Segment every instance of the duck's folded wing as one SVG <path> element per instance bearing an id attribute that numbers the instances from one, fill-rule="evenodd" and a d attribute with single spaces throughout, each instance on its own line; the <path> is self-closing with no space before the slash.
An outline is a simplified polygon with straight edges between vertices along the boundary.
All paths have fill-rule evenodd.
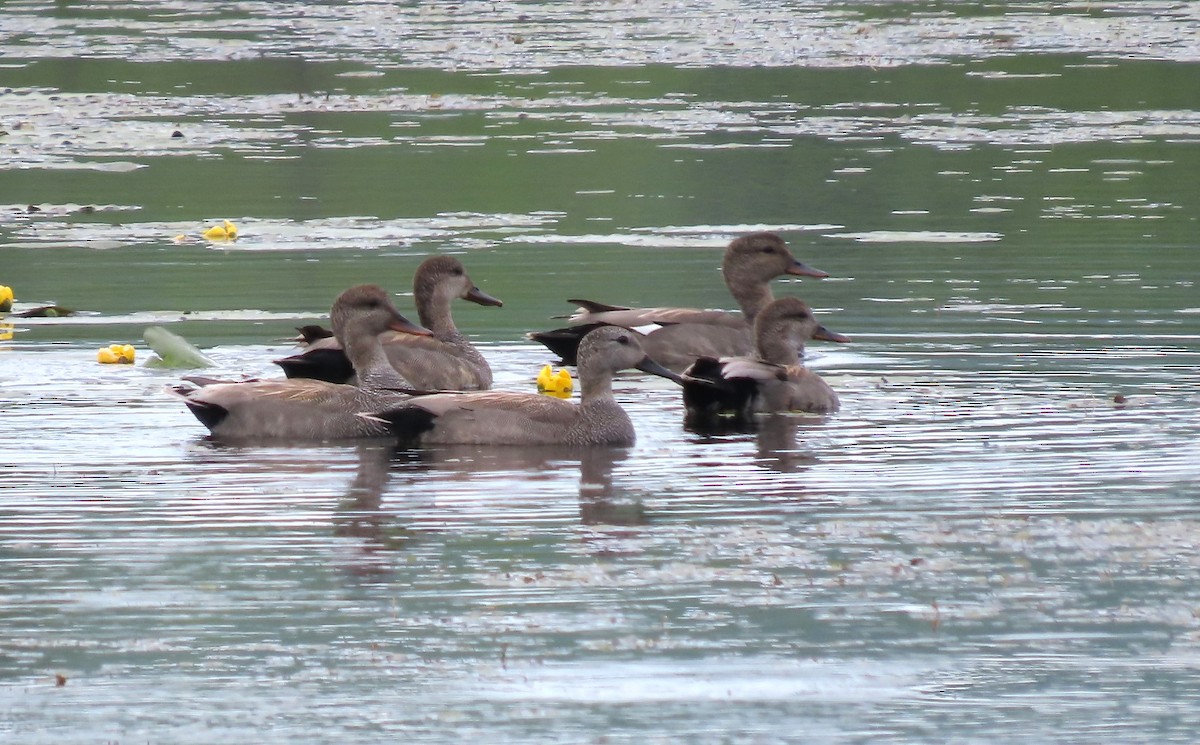
<path id="1" fill-rule="evenodd" d="M 419 337 L 408 334 L 397 334 L 397 338 L 384 340 L 384 348 L 391 364 L 413 387 L 423 389 L 460 390 L 477 390 L 490 388 L 492 379 L 491 370 L 482 354 L 467 343 L 460 345 L 427 337 Z"/>
<path id="2" fill-rule="evenodd" d="M 303 379 L 288 379 L 272 381 L 259 381 L 240 383 L 221 383 L 204 386 L 189 395 L 190 399 L 217 404 L 226 407 L 248 402 L 267 400 L 280 400 L 309 403 L 317 403 L 327 401 L 333 396 L 339 395 L 346 387 L 317 380 Z"/>
<path id="3" fill-rule="evenodd" d="M 570 316 L 569 320 L 572 325 L 592 323 L 603 323 L 633 328 L 654 325 L 669 325 L 685 323 L 691 323 L 730 326 L 740 326 L 745 324 L 741 313 L 721 310 L 709 310 L 692 308 L 676 307 L 624 308 L 616 306 L 608 306 L 590 301 L 576 299 L 570 301 L 580 306 L 580 310 Z"/>
<path id="4" fill-rule="evenodd" d="M 727 379 L 746 379 L 764 382 L 776 380 L 780 381 L 787 380 L 789 373 L 789 369 L 783 366 L 747 357 L 728 357 L 720 360 L 722 376 Z"/>
<path id="5" fill-rule="evenodd" d="M 574 405 L 566 401 L 535 394 L 503 392 L 433 393 L 414 398 L 403 405 L 365 414 L 369 418 L 385 424 L 391 433 L 406 441 L 427 437 L 433 442 L 477 444 L 542 444 L 555 442 L 564 426 L 569 425 L 576 413 Z"/>
<path id="6" fill-rule="evenodd" d="M 517 412 L 533 420 L 557 416 L 574 411 L 574 405 L 568 401 L 538 394 L 502 391 L 484 391 L 463 393 L 442 393 L 417 397 L 411 400 L 411 405 L 419 407 L 436 416 L 443 416 L 451 412 L 462 411 L 502 411 Z"/>
<path id="7" fill-rule="evenodd" d="M 317 338 L 308 343 L 306 348 L 310 350 L 317 349 L 326 349 L 341 350 L 341 343 L 333 336 Z"/>

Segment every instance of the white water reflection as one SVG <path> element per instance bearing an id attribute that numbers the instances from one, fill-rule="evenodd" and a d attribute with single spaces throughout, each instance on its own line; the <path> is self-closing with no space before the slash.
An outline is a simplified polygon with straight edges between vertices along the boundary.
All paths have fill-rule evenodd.
<path id="1" fill-rule="evenodd" d="M 917 23 L 907 13 L 893 13 L 889 2 L 847 3 L 673 2 L 659 1 L 580 8 L 497 1 L 482 15 L 466 5 L 402 6 L 196 2 L 183 13 L 165 3 L 107 3 L 101 11 L 49 14 L 40 3 L 18 3 L 6 8 L 7 32 L 0 36 L 0 53 L 9 58 L 96 56 L 155 63 L 170 60 L 237 60 L 293 54 L 315 61 L 354 61 L 363 64 L 457 70 L 540 70 L 567 65 L 635 66 L 666 63 L 685 66 L 732 66 L 887 67 L 916 64 L 942 64 L 959 57 L 1006 57 L 1021 53 L 1084 54 L 1103 59 L 1131 58 L 1188 61 L 1200 58 L 1194 37 L 1180 31 L 1199 22 L 1190 6 L 1173 2 L 1108 2 L 1081 5 L 1066 3 L 1024 12 L 981 12 L 972 4 L 919 14 Z"/>

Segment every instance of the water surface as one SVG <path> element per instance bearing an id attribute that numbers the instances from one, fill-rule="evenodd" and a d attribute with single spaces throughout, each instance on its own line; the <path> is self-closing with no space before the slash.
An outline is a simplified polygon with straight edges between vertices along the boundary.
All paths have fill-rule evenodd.
<path id="1" fill-rule="evenodd" d="M 372 742 L 389 735 L 438 742 L 925 741 L 1192 742 L 1197 726 L 1200 336 L 1196 290 L 1200 152 L 1197 13 L 1192 3 L 709 3 L 420 5 L 99 2 L 77 7 L 29 1 L 0 9 L 0 283 L 15 287 L 18 311 L 54 302 L 80 311 L 69 318 L 6 319 L 0 342 L 0 565 L 0 731 L 16 742 Z M 456 307 L 456 318 L 493 363 L 498 388 L 527 391 L 550 354 L 522 337 L 570 311 L 568 296 L 622 303 L 729 307 L 717 265 L 732 235 L 772 228 L 831 279 L 776 282 L 776 293 L 803 296 L 852 346 L 812 345 L 809 361 L 842 395 L 839 414 L 766 420 L 757 432 L 705 435 L 683 430 L 679 394 L 665 380 L 623 374 L 616 387 L 639 432 L 636 447 L 593 452 L 460 449 L 400 452 L 385 444 L 235 447 L 217 445 L 166 388 L 184 373 L 147 366 L 141 330 L 162 323 L 205 349 L 220 376 L 274 376 L 294 325 L 323 318 L 338 291 L 363 280 L 384 283 L 407 309 L 412 271 L 426 254 L 453 252 L 503 308 Z M 95 350 L 114 341 L 139 344 L 137 366 L 98 366 Z M 228 218 L 241 228 L 236 242 L 206 242 L 199 231 Z"/>

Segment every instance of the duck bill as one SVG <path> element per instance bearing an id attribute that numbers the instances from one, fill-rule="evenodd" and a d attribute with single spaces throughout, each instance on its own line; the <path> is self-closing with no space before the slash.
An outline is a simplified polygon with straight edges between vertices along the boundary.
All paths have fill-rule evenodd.
<path id="1" fill-rule="evenodd" d="M 838 343 L 847 343 L 851 342 L 851 338 L 838 333 L 830 331 L 823 326 L 819 326 L 814 333 L 812 337 L 813 339 Z"/>
<path id="2" fill-rule="evenodd" d="M 793 262 L 792 266 L 787 269 L 786 274 L 796 276 L 803 276 L 821 279 L 829 277 L 828 273 L 805 264 L 797 260 Z"/>
<path id="3" fill-rule="evenodd" d="M 666 378 L 678 384 L 683 385 L 683 378 L 678 374 L 670 370 L 646 356 L 635 367 L 640 371 Z"/>
<path id="4" fill-rule="evenodd" d="M 463 299 L 480 305 L 487 306 L 499 307 L 503 306 L 503 302 L 499 299 L 484 292 L 476 286 L 472 286 L 470 290 L 463 296 Z"/>
<path id="5" fill-rule="evenodd" d="M 389 330 L 420 336 L 433 336 L 433 332 L 408 320 L 401 315 L 397 314 L 388 326 Z"/>

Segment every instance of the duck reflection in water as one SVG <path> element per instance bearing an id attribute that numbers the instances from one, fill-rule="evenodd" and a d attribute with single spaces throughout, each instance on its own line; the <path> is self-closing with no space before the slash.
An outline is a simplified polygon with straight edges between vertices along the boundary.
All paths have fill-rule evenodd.
<path id="1" fill-rule="evenodd" d="M 406 549 L 414 539 L 414 532 L 394 514 L 382 510 L 383 498 L 395 467 L 411 467 L 419 461 L 418 455 L 412 451 L 398 449 L 390 443 L 375 441 L 356 445 L 358 461 L 354 478 L 341 499 L 333 519 L 335 536 L 360 539 L 362 554 L 368 556 L 383 551 L 396 551 Z M 364 565 L 354 573 L 366 574 L 383 572 L 384 567 Z"/>
<path id="2" fill-rule="evenodd" d="M 807 470 L 817 459 L 810 450 L 802 449 L 796 442 L 800 431 L 818 428 L 824 423 L 824 417 L 802 416 L 783 414 L 765 415 L 758 424 L 756 436 L 757 446 L 757 461 L 762 467 L 781 473 L 792 473 Z"/>
<path id="3" fill-rule="evenodd" d="M 404 449 L 377 442 L 357 445 L 357 470 L 334 515 L 334 535 L 358 539 L 364 557 L 387 551 L 403 551 L 428 532 L 419 525 L 441 511 L 436 503 L 439 493 L 450 493 L 456 485 L 466 485 L 479 477 L 495 483 L 524 485 L 528 489 L 512 495 L 526 507 L 540 500 L 542 484 L 579 469 L 578 505 L 581 524 L 631 526 L 646 524 L 648 518 L 638 495 L 624 493 L 614 485 L 615 468 L 630 455 L 627 448 L 609 448 L 444 446 L 421 449 Z M 355 574 L 379 573 L 382 567 L 366 564 L 354 569 Z M 509 495 L 492 492 L 479 494 L 483 500 L 507 499 Z M 557 500 L 560 490 L 547 489 L 548 499 Z M 554 511 L 559 505 L 545 504 L 546 512 Z"/>
<path id="4" fill-rule="evenodd" d="M 782 473 L 794 473 L 804 471 L 818 460 L 811 450 L 804 448 L 800 440 L 801 433 L 821 429 L 828 417 L 795 413 L 759 414 L 749 419 L 710 420 L 702 424 L 692 421 L 687 423 L 686 429 L 699 437 L 697 443 L 702 444 L 729 438 L 740 439 L 753 435 L 756 443 L 756 463 L 766 469 Z"/>
<path id="5" fill-rule="evenodd" d="M 448 445 L 408 451 L 417 458 L 410 467 L 435 473 L 435 484 L 456 481 L 467 482 L 480 477 L 499 484 L 516 485 L 520 492 L 512 495 L 526 505 L 539 501 L 543 482 L 579 470 L 578 502 L 581 524 L 641 525 L 647 520 L 639 498 L 632 498 L 618 490 L 614 477 L 617 465 L 628 457 L 630 449 L 617 447 L 517 446 L 488 446 Z M 498 493 L 492 492 L 481 496 L 494 499 Z M 557 490 L 547 489 L 547 495 L 553 495 Z M 554 505 L 547 505 L 548 510 L 556 509 Z"/>

